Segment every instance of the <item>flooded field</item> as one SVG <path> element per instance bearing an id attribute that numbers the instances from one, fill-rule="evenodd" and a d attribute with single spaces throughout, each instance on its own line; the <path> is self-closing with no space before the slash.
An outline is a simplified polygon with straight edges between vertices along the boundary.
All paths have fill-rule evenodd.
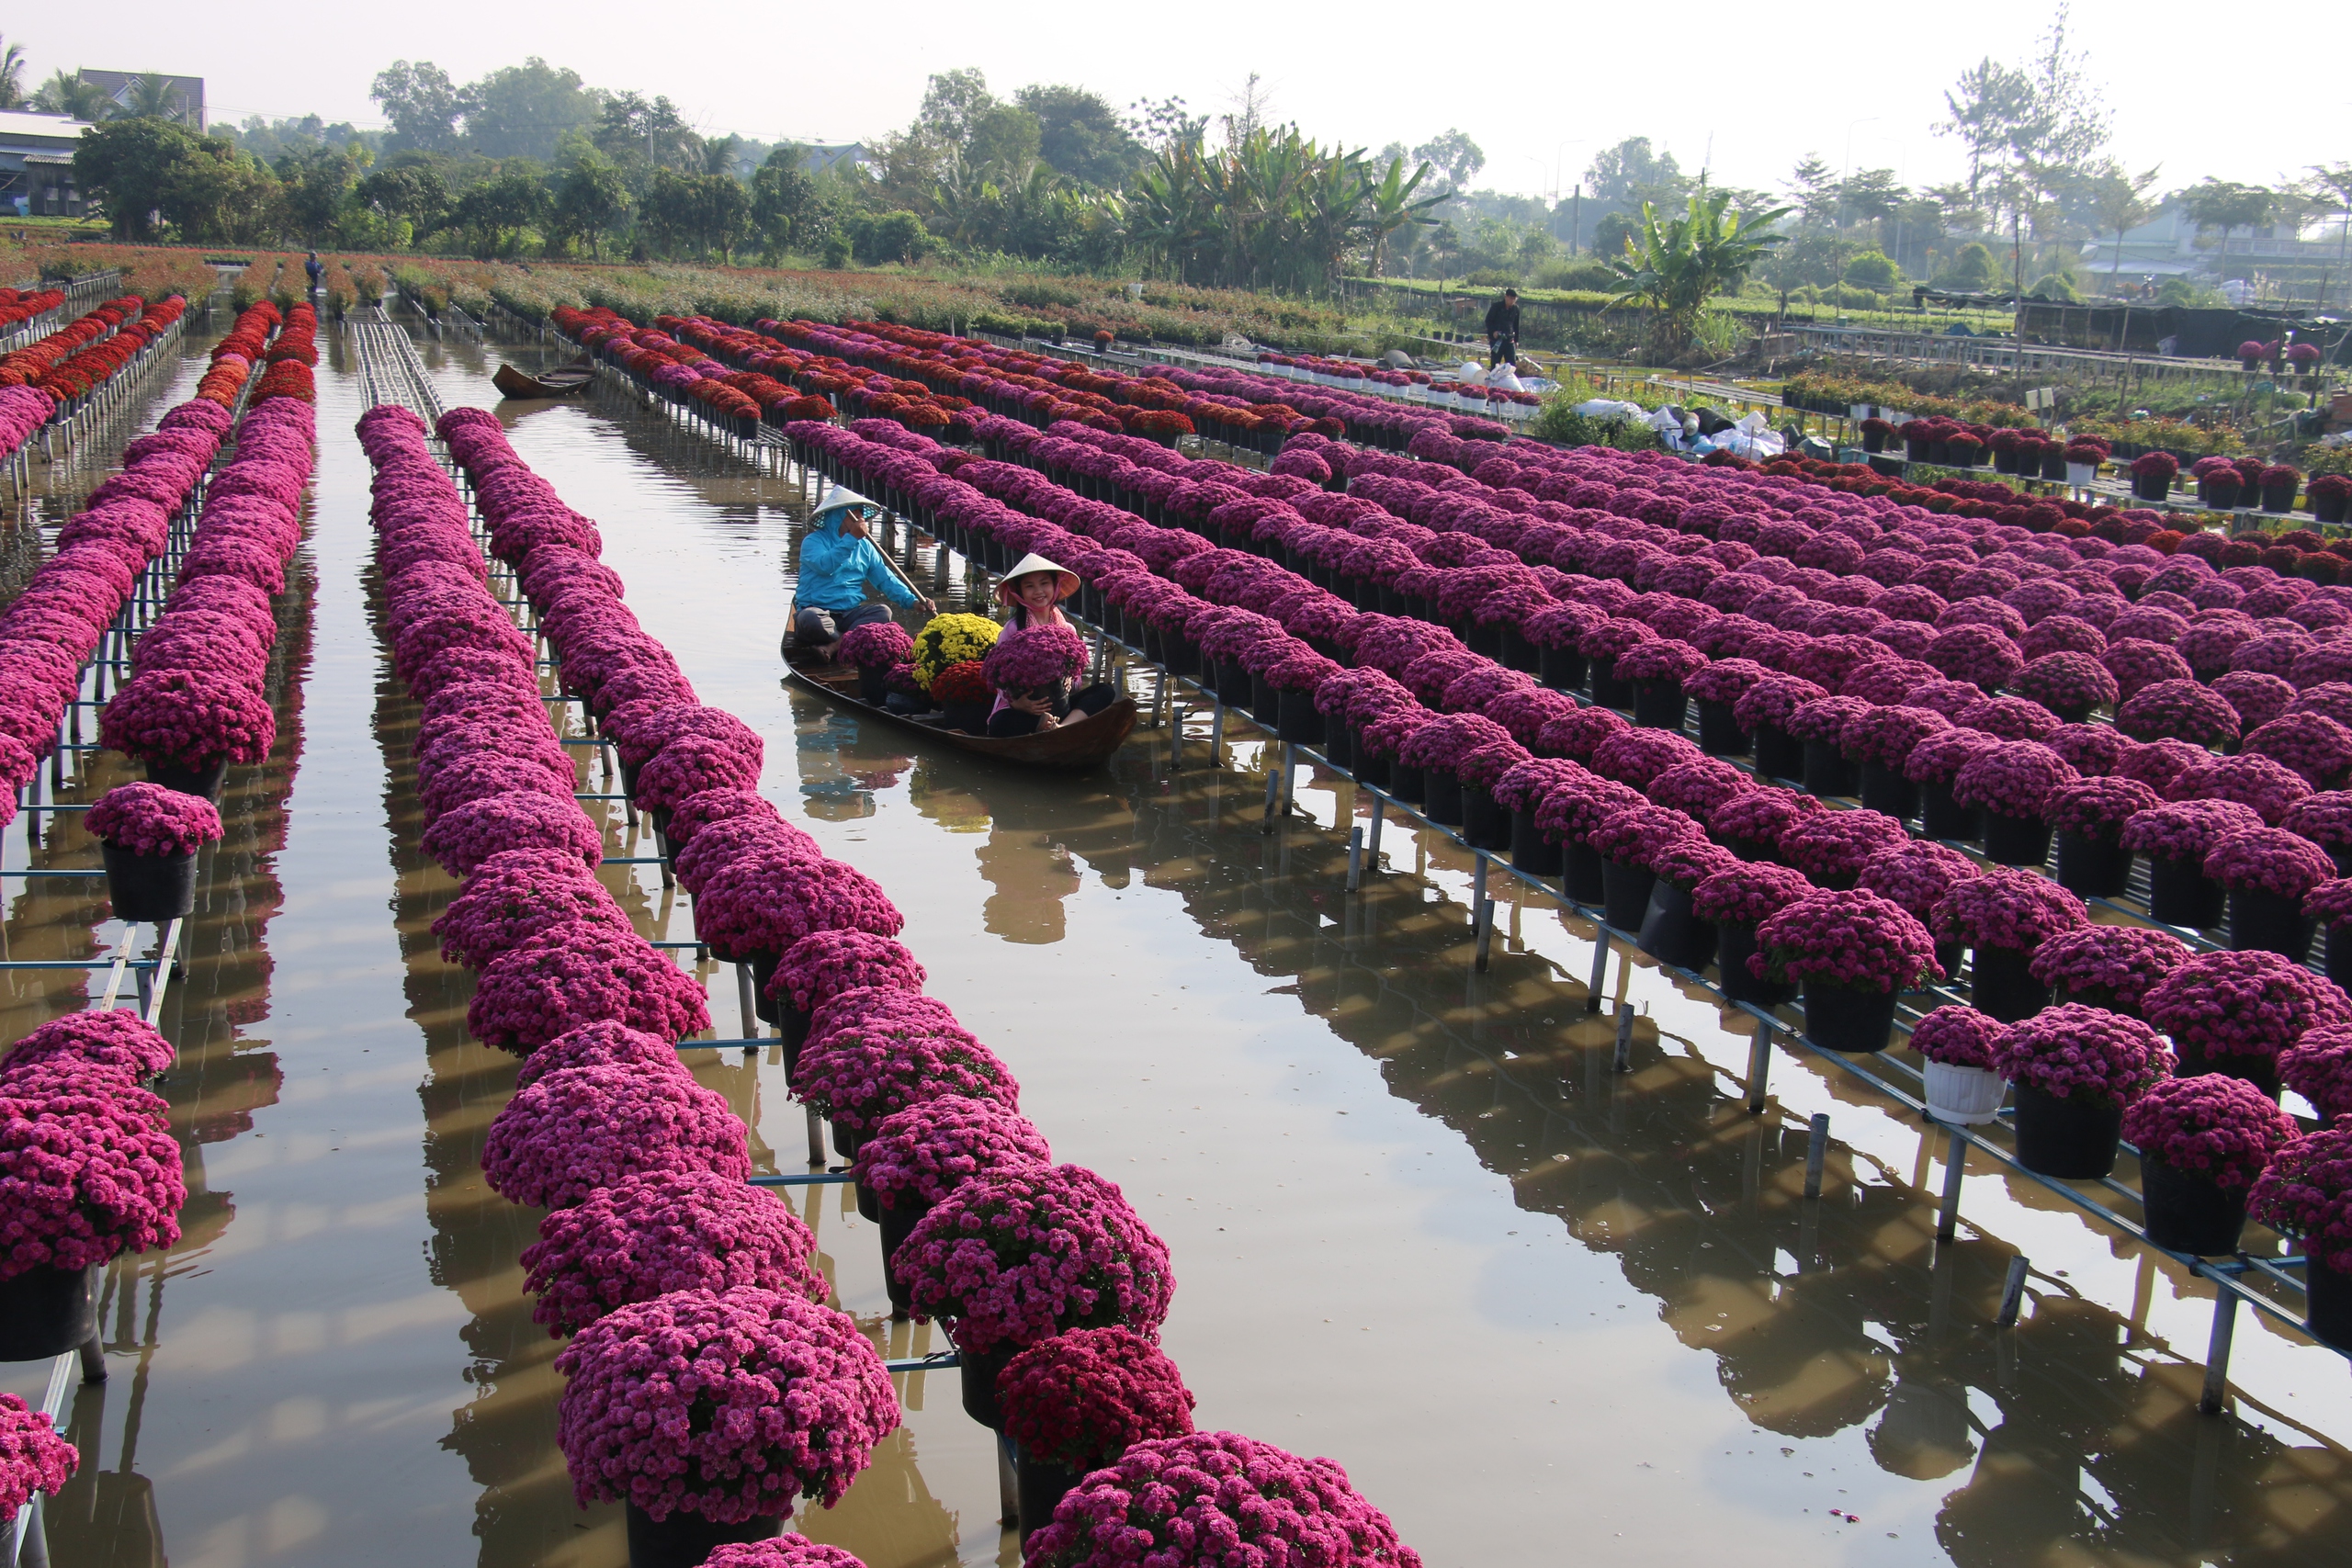
<path id="1" fill-rule="evenodd" d="M 1562 1562 L 2338 1564 L 2352 1559 L 2352 1393 L 2343 1359 L 2241 1314 L 2228 1414 L 2198 1415 L 2211 1290 L 2028 1182 L 1973 1179 L 1956 1245 L 1934 1241 L 1944 1143 L 1830 1068 L 1781 1051 L 1766 1115 L 1745 1108 L 1747 1026 L 1650 968 L 1610 965 L 1610 990 L 1637 1010 L 1629 1072 L 1613 1071 L 1614 1025 L 1583 1007 L 1592 929 L 1504 878 L 1492 967 L 1473 973 L 1467 854 L 1388 824 L 1385 869 L 1346 895 L 1346 828 L 1361 807 L 1344 778 L 1302 777 L 1296 816 L 1263 832 L 1265 738 L 1238 722 L 1214 763 L 1200 714 L 1173 768 L 1168 730 L 1141 730 L 1107 769 L 1073 778 L 995 769 L 785 687 L 777 656 L 802 485 L 742 465 L 620 398 L 503 411 L 519 454 L 598 525 L 637 614 L 698 687 L 768 738 L 767 795 L 893 897 L 938 995 L 1021 1075 L 1023 1108 L 1068 1159 L 1115 1179 L 1173 1251 L 1180 1287 L 1163 1340 L 1199 1397 L 1198 1421 L 1338 1460 L 1435 1568 L 1532 1568 Z M 60 1568 L 343 1563 L 619 1566 L 627 1558 L 617 1507 L 576 1508 L 555 1438 L 555 1343 L 531 1323 L 517 1258 L 537 1221 L 484 1186 L 477 1156 L 516 1066 L 463 1033 L 470 982 L 426 931 L 454 886 L 420 852 L 408 751 L 416 709 L 387 669 L 371 596 L 360 392 L 338 340 L 319 369 L 319 472 L 283 624 L 279 748 L 267 766 L 237 771 L 164 1027 L 182 1056 L 165 1081 L 193 1189 L 179 1247 L 115 1267 L 106 1333 L 112 1379 L 71 1401 L 84 1469 L 47 1515 Z M 801 1510 L 797 1526 L 882 1568 L 1019 1562 L 998 1515 L 989 1437 L 961 1413 L 953 1373 L 900 1377 L 907 1420 L 837 1510 Z M 876 1235 L 844 1188 L 797 1190 L 842 1306 L 893 1356 L 945 1348 L 935 1328 L 889 1322 Z M 117 940 L 94 882 L 8 883 L 10 958 L 90 958 Z M 686 1058 L 752 1124 L 755 1159 L 797 1169 L 803 1124 L 776 1063 L 703 1051 Z M 442 399 L 492 407 L 497 358 L 540 364 L 536 347 L 423 342 Z M 12 518 L 0 546 L 0 593 L 19 585 L 95 461 Z M 85 1002 L 79 974 L 12 972 L 5 1039 Z M 650 937 L 691 935 L 681 896 L 639 864 L 604 873 Z M 73 824 L 35 852 L 11 829 L 6 865 L 94 865 L 96 849 Z M 116 446 L 191 388 L 212 336 L 200 330 Z M 1822 1198 L 1802 1197 L 1807 1118 L 1828 1111 L 1834 1143 Z M 1993 1325 L 2010 1258 L 2034 1269 L 2018 1327 Z M 720 1033 L 735 1032 L 734 973 L 705 967 Z M 639 854 L 616 803 L 594 803 L 612 854 Z M 121 758 L 91 754 L 74 800 L 127 777 Z M 17 1365 L 6 1385 L 37 1397 L 45 1368 Z"/>

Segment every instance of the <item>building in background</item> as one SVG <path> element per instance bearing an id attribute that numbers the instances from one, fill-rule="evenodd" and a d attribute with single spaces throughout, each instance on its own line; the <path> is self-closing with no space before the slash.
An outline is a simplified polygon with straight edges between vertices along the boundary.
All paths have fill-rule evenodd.
<path id="1" fill-rule="evenodd" d="M 83 81 L 97 85 L 112 99 L 120 114 L 156 113 L 184 124 L 202 134 L 208 129 L 203 78 L 149 73 L 84 69 L 76 73 Z"/>
<path id="2" fill-rule="evenodd" d="M 88 123 L 60 116 L 10 111 L 0 112 L 0 221 L 8 217 L 48 216 L 80 217 L 85 207 L 73 176 L 72 164 L 75 146 Z"/>

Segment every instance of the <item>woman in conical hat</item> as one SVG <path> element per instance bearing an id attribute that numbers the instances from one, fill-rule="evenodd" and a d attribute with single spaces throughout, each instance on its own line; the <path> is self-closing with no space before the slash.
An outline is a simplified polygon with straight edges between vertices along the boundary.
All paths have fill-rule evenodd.
<path id="1" fill-rule="evenodd" d="M 838 484 L 831 488 L 811 517 L 801 540 L 792 629 L 796 642 L 815 649 L 830 660 L 843 636 L 854 626 L 890 618 L 891 606 L 918 607 L 929 615 L 936 605 L 908 584 L 869 539 L 865 510 L 874 503 Z M 878 591 L 885 598 L 869 603 L 868 590 Z"/>
<path id="2" fill-rule="evenodd" d="M 996 598 L 1011 611 L 1003 636 L 1012 637 L 1035 626 L 1058 626 L 1073 629 L 1057 606 L 1081 585 L 1078 574 L 1033 551 L 1023 558 L 997 586 Z M 1063 701 L 999 693 L 989 718 L 988 733 L 993 737 L 1020 736 L 1087 717 L 1104 709 L 1116 698 L 1108 682 L 1096 682 Z"/>

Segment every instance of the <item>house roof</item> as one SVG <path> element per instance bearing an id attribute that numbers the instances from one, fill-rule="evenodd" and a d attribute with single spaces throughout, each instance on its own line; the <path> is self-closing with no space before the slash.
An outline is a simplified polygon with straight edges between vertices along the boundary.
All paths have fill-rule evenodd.
<path id="1" fill-rule="evenodd" d="M 0 146 L 14 151 L 70 147 L 90 125 L 66 117 L 15 111 L 0 111 Z"/>

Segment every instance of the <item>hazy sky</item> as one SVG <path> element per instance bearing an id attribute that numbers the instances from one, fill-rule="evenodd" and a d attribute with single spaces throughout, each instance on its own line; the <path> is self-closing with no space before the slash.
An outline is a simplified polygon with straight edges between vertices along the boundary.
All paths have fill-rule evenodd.
<path id="1" fill-rule="evenodd" d="M 367 90 L 375 72 L 397 57 L 431 59 L 461 83 L 535 52 L 601 86 L 669 96 L 699 130 L 774 140 L 867 140 L 910 120 L 930 73 L 977 64 L 1001 94 L 1032 81 L 1070 81 L 1117 103 L 1182 94 L 1196 113 L 1224 108 L 1252 70 L 1272 85 L 1275 113 L 1317 137 L 1374 147 L 1462 128 L 1488 155 L 1478 185 L 1529 193 L 1572 186 L 1595 149 L 1645 133 L 1693 170 L 1705 160 L 1724 183 L 1773 188 L 1807 151 L 1852 167 L 1891 166 L 1915 186 L 1953 178 L 1962 169 L 1956 142 L 1931 133 L 1951 80 L 1984 52 L 2021 60 L 2047 23 L 2041 0 L 1981 0 L 1959 25 L 1937 11 L 1898 6 L 1869 26 L 1852 10 L 1560 6 L 1464 8 L 1360 0 L 1351 6 L 1252 5 L 1221 30 L 1182 6 L 1156 20 L 1133 5 L 916 1 L 769 8 L 697 0 L 468 7 L 463 28 L 400 26 L 395 14 L 326 7 L 273 13 L 230 28 L 191 24 L 186 5 L 124 0 L 92 10 L 51 8 L 10 18 L 5 34 L 28 50 L 28 86 L 61 65 L 203 75 L 214 118 L 307 114 L 381 125 Z M 2310 91 L 2245 95 L 2197 84 L 2177 32 L 2143 4 L 2075 0 L 2075 28 L 2115 112 L 2115 152 L 2135 170 L 2161 164 L 2165 190 L 2207 175 L 2267 184 L 2315 162 L 2352 161 L 2352 91 L 2339 70 L 2320 69 Z"/>

